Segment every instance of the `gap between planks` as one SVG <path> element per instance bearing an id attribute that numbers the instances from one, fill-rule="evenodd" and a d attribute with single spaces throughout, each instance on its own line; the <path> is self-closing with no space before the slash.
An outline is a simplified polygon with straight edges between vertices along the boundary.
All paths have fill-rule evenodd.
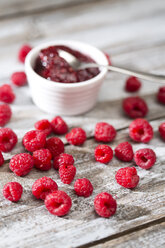
<path id="1" fill-rule="evenodd" d="M 157 219 L 152 221 L 138 226 L 130 229 L 128 229 L 122 232 L 120 232 L 116 234 L 110 236 L 103 239 L 98 240 L 87 244 L 85 245 L 79 246 L 76 248 L 82 248 L 95 247 L 95 246 L 100 244 L 104 245 L 104 243 L 109 241 L 113 240 L 126 236 L 135 232 L 143 230 L 152 226 L 154 226 L 165 222 L 165 217 L 161 217 L 163 218 Z"/>

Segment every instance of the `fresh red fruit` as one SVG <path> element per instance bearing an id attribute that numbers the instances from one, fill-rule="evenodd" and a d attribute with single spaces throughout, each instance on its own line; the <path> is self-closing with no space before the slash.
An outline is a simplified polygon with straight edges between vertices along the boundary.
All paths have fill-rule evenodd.
<path id="1" fill-rule="evenodd" d="M 46 141 L 46 134 L 44 132 L 36 130 L 32 130 L 28 132 L 24 135 L 23 140 L 23 144 L 26 150 L 30 152 L 35 152 L 33 151 L 38 150 L 44 148 Z"/>
<path id="2" fill-rule="evenodd" d="M 147 143 L 152 139 L 153 135 L 153 129 L 151 125 L 149 124 L 147 120 L 143 119 L 139 119 L 141 118 L 137 119 L 131 122 L 130 126 L 129 127 L 129 135 L 134 141 L 138 142 Z"/>
<path id="3" fill-rule="evenodd" d="M 46 148 L 50 150 L 51 153 L 53 158 L 64 152 L 64 143 L 57 137 L 51 137 L 53 138 L 49 138 L 46 143 Z"/>
<path id="4" fill-rule="evenodd" d="M 139 150 L 135 152 L 134 158 L 135 164 L 144 169 L 149 169 L 155 164 L 156 160 L 156 156 L 155 152 L 152 149 L 146 148 L 142 149 L 139 149 Z"/>
<path id="5" fill-rule="evenodd" d="M 132 118 L 138 118 L 146 116 L 148 112 L 148 107 L 145 101 L 141 98 L 137 96 L 138 97 L 129 97 L 125 99 L 124 98 L 123 105 L 123 109 L 126 114 L 127 115 Z"/>
<path id="6" fill-rule="evenodd" d="M 68 129 L 68 127 L 66 123 L 60 116 L 56 116 L 51 122 L 52 128 L 54 133 L 57 134 L 61 135 L 67 133 Z"/>
<path id="7" fill-rule="evenodd" d="M 61 181 L 65 184 L 70 184 L 73 180 L 75 176 L 76 172 L 76 167 L 73 165 L 61 165 L 59 168 L 59 174 Z"/>
<path id="8" fill-rule="evenodd" d="M 165 122 L 163 123 L 159 126 L 159 132 L 162 139 L 165 140 Z"/>
<path id="9" fill-rule="evenodd" d="M 117 208 L 117 204 L 115 199 L 110 194 L 106 192 L 103 192 L 99 194 L 95 197 L 94 203 L 94 207 L 96 212 L 99 216 L 106 218 L 110 218 L 109 217 L 115 214 Z"/>
<path id="10" fill-rule="evenodd" d="M 82 145 L 86 140 L 86 132 L 81 128 L 73 128 L 67 135 L 66 133 L 66 138 L 69 143 L 73 145 Z"/>
<path id="11" fill-rule="evenodd" d="M 47 149 L 39 149 L 41 150 L 37 150 L 33 152 L 34 166 L 38 169 L 43 171 L 47 171 L 47 170 L 51 169 L 51 161 L 52 157 L 51 152 Z"/>
<path id="12" fill-rule="evenodd" d="M 8 84 L 3 84 L 0 88 L 0 101 L 7 103 L 13 103 L 13 102 L 15 99 L 15 95 L 10 85 Z"/>
<path id="13" fill-rule="evenodd" d="M 0 126 L 2 126 L 2 127 L 6 125 L 10 120 L 12 115 L 12 112 L 10 106 L 6 104 L 2 104 L 1 106 L 0 104 Z"/>
<path id="14" fill-rule="evenodd" d="M 38 199 L 45 200 L 46 196 L 47 196 L 57 190 L 58 190 L 58 187 L 55 181 L 50 178 L 45 176 L 45 177 L 40 178 L 37 180 L 36 180 L 32 186 L 32 194 Z"/>
<path id="15" fill-rule="evenodd" d="M 18 54 L 18 58 L 20 62 L 24 63 L 25 61 L 25 59 L 28 53 L 31 51 L 32 47 L 31 47 L 28 45 L 23 45 L 20 49 Z"/>
<path id="16" fill-rule="evenodd" d="M 96 141 L 107 142 L 105 143 L 113 141 L 116 136 L 116 132 L 115 128 L 111 125 L 107 123 L 103 122 L 99 122 L 101 123 L 97 123 L 95 129 L 95 134 L 94 132 L 95 139 Z"/>
<path id="17" fill-rule="evenodd" d="M 93 192 L 93 187 L 91 183 L 88 179 L 84 178 L 80 179 L 77 179 L 75 183 L 74 184 L 74 189 L 76 193 L 78 196 L 89 197 Z"/>
<path id="18" fill-rule="evenodd" d="M 158 93 L 157 94 L 157 98 L 160 103 L 165 104 L 165 86 L 161 87 L 160 86 Z"/>
<path id="19" fill-rule="evenodd" d="M 55 157 L 53 163 L 53 165 L 54 169 L 58 170 L 61 165 L 73 165 L 74 163 L 74 159 L 72 155 L 64 153 L 61 153 L 61 154 Z"/>
<path id="20" fill-rule="evenodd" d="M 141 86 L 141 82 L 135 77 L 134 76 L 130 76 L 126 81 L 125 86 L 125 90 L 129 92 L 135 92 L 139 90 Z"/>
<path id="21" fill-rule="evenodd" d="M 21 184 L 17 182 L 8 182 L 10 183 L 5 184 L 3 188 L 3 194 L 6 199 L 10 201 L 15 202 L 19 201 L 21 197 L 23 192 L 23 188 Z"/>
<path id="22" fill-rule="evenodd" d="M 1 152 L 0 153 L 0 168 L 2 166 L 4 162 L 4 158 Z"/>
<path id="23" fill-rule="evenodd" d="M 107 145 L 98 145 L 95 149 L 95 160 L 102 163 L 106 163 L 105 164 L 111 161 L 113 157 L 113 150 Z"/>
<path id="24" fill-rule="evenodd" d="M 25 153 L 19 153 L 21 154 L 17 154 L 12 157 L 10 161 L 9 166 L 10 170 L 14 172 L 17 176 L 24 176 L 26 175 L 32 170 L 34 163 L 33 157 L 29 154 Z"/>
<path id="25" fill-rule="evenodd" d="M 45 205 L 48 211 L 52 214 L 58 216 L 62 216 L 66 215 L 69 211 L 72 205 L 72 201 L 70 197 L 63 191 L 58 190 L 48 195 L 45 200 Z"/>
<path id="26" fill-rule="evenodd" d="M 116 148 L 115 149 L 115 156 L 120 160 L 125 162 L 129 162 L 132 161 L 134 155 L 132 145 L 128 142 L 123 142 L 119 144 L 118 144 Z"/>
<path id="27" fill-rule="evenodd" d="M 139 176 L 137 175 L 137 171 L 135 167 L 124 167 L 126 168 L 122 168 L 118 170 L 115 176 L 117 183 L 126 188 L 135 188 L 139 182 Z"/>
<path id="28" fill-rule="evenodd" d="M 8 128 L 1 128 L 0 131 L 0 151 L 3 152 L 10 152 L 15 146 L 17 142 L 18 141 L 17 136 L 13 131 L 12 129 Z"/>
<path id="29" fill-rule="evenodd" d="M 23 86 L 27 84 L 27 78 L 25 72 L 21 71 L 22 72 L 16 72 L 11 75 L 11 80 L 13 84 L 19 87 Z"/>
<path id="30" fill-rule="evenodd" d="M 35 126 L 35 130 L 36 128 L 37 130 L 45 132 L 46 135 L 48 136 L 50 133 L 51 135 L 52 129 L 51 123 L 46 119 L 42 119 L 44 120 L 40 120 L 36 122 L 34 126 Z"/>

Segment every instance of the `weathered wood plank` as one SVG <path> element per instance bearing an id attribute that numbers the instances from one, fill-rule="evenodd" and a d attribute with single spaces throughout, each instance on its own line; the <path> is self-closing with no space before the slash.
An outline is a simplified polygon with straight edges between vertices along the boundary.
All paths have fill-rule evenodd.
<path id="1" fill-rule="evenodd" d="M 165 222 L 163 222 L 163 223 L 149 227 L 143 230 L 138 231 L 122 237 L 117 238 L 117 239 L 106 242 L 99 245 L 93 246 L 91 247 L 100 248 L 113 248 L 111 247 L 118 248 L 123 248 L 127 247 L 132 248 L 136 247 L 137 248 L 145 247 L 156 248 L 161 248 L 165 247 Z"/>

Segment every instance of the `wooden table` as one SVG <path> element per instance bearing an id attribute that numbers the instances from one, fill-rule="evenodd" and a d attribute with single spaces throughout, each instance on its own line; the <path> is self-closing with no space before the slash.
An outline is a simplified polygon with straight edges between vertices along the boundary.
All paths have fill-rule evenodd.
<path id="1" fill-rule="evenodd" d="M 76 178 L 86 177 L 90 179 L 94 186 L 94 193 L 90 198 L 84 199 L 75 196 L 73 189 L 73 183 L 68 186 L 61 183 L 56 171 L 40 172 L 34 169 L 30 174 L 24 177 L 16 177 L 8 168 L 9 159 L 16 153 L 24 151 L 21 142 L 23 136 L 25 132 L 34 128 L 34 123 L 41 118 L 46 118 L 50 119 L 54 117 L 44 113 L 32 104 L 28 87 L 14 88 L 17 97 L 15 102 L 12 106 L 13 114 L 12 120 L 7 126 L 14 129 L 19 138 L 18 146 L 10 153 L 4 155 L 6 161 L 4 166 L 0 168 L 0 248 L 27 248 L 34 247 L 38 248 L 81 247 L 93 247 L 106 248 L 115 247 L 119 248 L 130 247 L 165 247 L 165 144 L 160 138 L 157 131 L 159 124 L 165 120 L 165 108 L 156 102 L 155 94 L 160 85 L 143 81 L 143 86 L 139 94 L 146 98 L 150 111 L 146 119 L 150 120 L 155 132 L 154 137 L 148 145 L 133 143 L 128 136 L 128 127 L 131 120 L 124 116 L 121 107 L 122 98 L 129 95 L 123 89 L 126 77 L 115 73 L 109 73 L 100 92 L 98 104 L 92 111 L 81 116 L 73 117 L 64 117 L 70 128 L 80 126 L 87 131 L 88 138 L 84 146 L 80 147 L 69 146 L 63 136 L 62 139 L 66 145 L 65 151 L 72 154 L 76 161 L 77 173 Z M 10 76 L 12 72 L 24 69 L 17 61 L 17 53 L 20 46 L 24 43 L 29 43 L 34 46 L 47 40 L 60 39 L 75 39 L 90 43 L 111 54 L 112 63 L 125 66 L 158 73 L 165 73 L 165 0 L 159 0 L 115 0 L 88 1 L 66 0 L 31 0 L 27 1 L 17 0 L 1 0 L 0 5 L 0 83 L 10 83 Z M 135 151 L 140 148 L 145 147 L 153 148 L 157 155 L 157 162 L 151 170 L 144 170 L 137 168 L 140 179 L 139 185 L 133 190 L 122 188 L 115 181 L 114 176 L 116 171 L 121 167 L 134 165 L 134 163 L 122 163 L 115 158 L 107 165 L 94 162 L 93 151 L 96 144 L 93 138 L 94 125 L 99 121 L 106 121 L 115 126 L 118 131 L 117 137 L 111 145 L 113 149 L 119 143 L 126 140 L 131 142 Z M 73 203 L 72 209 L 68 215 L 62 218 L 55 217 L 46 210 L 43 202 L 33 199 L 31 192 L 31 187 L 35 180 L 43 176 L 51 176 L 58 184 L 60 189 L 65 191 L 71 196 Z M 109 219 L 100 218 L 94 213 L 93 202 L 95 195 L 105 190 L 110 193 L 116 198 L 118 205 L 117 213 Z M 2 194 L 3 185 L 10 181 L 18 181 L 24 186 L 24 193 L 21 201 L 15 204 L 5 200 Z"/>

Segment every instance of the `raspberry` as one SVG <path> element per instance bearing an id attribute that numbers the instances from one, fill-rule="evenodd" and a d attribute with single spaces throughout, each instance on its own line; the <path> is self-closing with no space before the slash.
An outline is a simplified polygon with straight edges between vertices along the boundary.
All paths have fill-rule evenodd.
<path id="1" fill-rule="evenodd" d="M 96 141 L 106 142 L 110 142 L 113 141 L 116 136 L 116 132 L 115 128 L 111 125 L 107 123 L 103 122 L 99 122 L 101 123 L 97 123 L 95 128 L 95 132 L 94 134 Z"/>
<path id="2" fill-rule="evenodd" d="M 123 105 L 123 109 L 126 114 L 127 115 L 132 118 L 138 118 L 146 116 L 148 112 L 148 107 L 145 101 L 141 98 L 137 96 L 138 97 L 129 97 L 125 99 L 124 98 Z"/>
<path id="3" fill-rule="evenodd" d="M 11 80 L 13 84 L 20 87 L 26 85 L 27 83 L 27 78 L 25 72 L 21 72 L 23 71 L 19 72 L 16 72 L 11 75 Z"/>
<path id="4" fill-rule="evenodd" d="M 86 140 L 86 132 L 81 128 L 73 128 L 66 136 L 67 141 L 71 144 L 74 145 L 82 145 Z"/>
<path id="5" fill-rule="evenodd" d="M 132 161 L 134 155 L 132 145 L 128 142 L 124 142 L 119 144 L 118 145 L 115 149 L 115 156 L 120 160 L 125 162 L 129 162 Z"/>
<path id="6" fill-rule="evenodd" d="M 18 141 L 17 136 L 13 131 L 12 129 L 8 128 L 1 128 L 0 131 L 0 151 L 3 152 L 10 152 L 15 146 L 17 142 Z"/>
<path id="7" fill-rule="evenodd" d="M 62 216 L 66 215 L 69 211 L 72 205 L 72 201 L 70 197 L 63 191 L 58 190 L 48 195 L 45 200 L 45 205 L 48 211 L 52 214 L 58 216 Z"/>
<path id="8" fill-rule="evenodd" d="M 2 126 L 2 127 L 6 125 L 10 120 L 12 115 L 12 112 L 10 106 L 6 104 L 2 104 L 1 106 L 0 104 L 0 126 Z"/>
<path id="9" fill-rule="evenodd" d="M 15 99 L 15 95 L 10 85 L 8 84 L 3 84 L 0 88 L 0 101 L 7 103 L 12 103 Z"/>
<path id="10" fill-rule="evenodd" d="M 23 188 L 21 184 L 17 182 L 8 182 L 10 183 L 5 184 L 3 188 L 3 194 L 6 199 L 10 201 L 15 202 L 19 201 L 21 197 L 23 192 Z"/>
<path id="11" fill-rule="evenodd" d="M 129 127 L 129 135 L 134 141 L 139 142 L 147 143 L 152 139 L 153 135 L 153 129 L 151 125 L 149 124 L 147 120 L 143 119 L 139 119 L 141 118 L 137 119 L 131 122 L 131 123 Z"/>
<path id="12" fill-rule="evenodd" d="M 48 136 L 50 133 L 51 135 L 52 129 L 51 123 L 46 119 L 42 119 L 44 120 L 40 120 L 36 122 L 34 126 L 35 126 L 35 130 L 36 128 L 37 130 L 45 132 L 46 135 Z"/>
<path id="13" fill-rule="evenodd" d="M 55 134 L 59 134 L 59 135 L 67 133 L 68 129 L 68 127 L 64 120 L 59 116 L 56 116 L 51 122 L 52 127 L 53 131 Z"/>
<path id="14" fill-rule="evenodd" d="M 135 152 L 134 158 L 135 164 L 144 169 L 148 169 L 152 167 L 155 164 L 156 160 L 156 156 L 155 152 L 152 149 L 146 148 L 142 149 L 139 149 L 139 150 Z"/>
<path id="15" fill-rule="evenodd" d="M 139 176 L 137 175 L 137 171 L 135 167 L 124 167 L 126 168 L 122 168 L 118 170 L 115 176 L 117 183 L 126 188 L 135 188 L 137 185 L 139 181 Z"/>
<path id="16" fill-rule="evenodd" d="M 103 192 L 99 194 L 95 197 L 94 203 L 94 207 L 97 214 L 102 217 L 108 218 L 113 215 L 115 214 L 117 206 L 116 200 L 112 197 L 112 195 L 106 192 Z"/>
<path id="17" fill-rule="evenodd" d="M 157 94 L 157 98 L 160 103 L 165 104 L 165 86 L 161 87 L 160 86 L 158 93 Z"/>
<path id="18" fill-rule="evenodd" d="M 36 168 L 42 170 L 42 171 L 46 171 L 50 169 L 51 169 L 51 162 L 52 156 L 49 150 L 47 149 L 39 149 L 41 150 L 37 150 L 33 152 L 33 154 L 34 164 Z"/>
<path id="19" fill-rule="evenodd" d="M 34 162 L 33 157 L 29 154 L 25 153 L 22 153 L 14 155 L 10 161 L 9 166 L 10 170 L 14 172 L 17 176 L 24 176 L 28 174 L 31 170 L 33 168 Z"/>
<path id="20" fill-rule="evenodd" d="M 24 135 L 23 140 L 23 144 L 27 151 L 32 152 L 36 150 L 38 150 L 42 148 L 44 148 L 46 141 L 46 134 L 44 132 L 36 130 L 32 130 L 28 132 Z"/>
<path id="21" fill-rule="evenodd" d="M 106 163 L 105 164 L 111 161 L 113 157 L 113 150 L 107 145 L 98 145 L 95 149 L 95 160 L 102 163 Z"/>
<path id="22" fill-rule="evenodd" d="M 159 126 L 159 132 L 162 139 L 165 140 L 165 122 L 163 123 Z"/>
<path id="23" fill-rule="evenodd" d="M 4 162 L 4 158 L 1 152 L 0 153 L 0 166 L 2 166 Z"/>
<path id="24" fill-rule="evenodd" d="M 18 54 L 18 58 L 20 62 L 24 63 L 25 61 L 25 59 L 27 55 L 31 50 L 32 48 L 28 45 L 23 45 L 20 49 Z"/>
<path id="25" fill-rule="evenodd" d="M 129 77 L 126 81 L 125 86 L 125 90 L 129 92 L 135 92 L 139 90 L 141 86 L 141 83 L 136 77 L 133 76 Z"/>
<path id="26" fill-rule="evenodd" d="M 45 176 L 45 177 L 40 178 L 34 182 L 34 184 L 32 186 L 32 194 L 38 199 L 45 200 L 46 196 L 52 193 L 57 190 L 58 190 L 58 187 L 55 181 L 50 178 Z"/>
<path id="27" fill-rule="evenodd" d="M 93 190 L 93 187 L 91 183 L 88 179 L 84 178 L 80 179 L 77 179 L 74 185 L 74 189 L 77 195 L 79 196 L 88 197 L 92 194 Z"/>
<path id="28" fill-rule="evenodd" d="M 53 165 L 54 169 L 58 170 L 61 165 L 73 165 L 74 163 L 74 159 L 72 155 L 64 153 L 63 153 L 59 155 L 54 158 Z"/>
<path id="29" fill-rule="evenodd" d="M 59 168 L 59 174 L 61 181 L 65 184 L 70 184 L 73 180 L 75 176 L 76 172 L 76 167 L 73 165 L 61 165 Z"/>
<path id="30" fill-rule="evenodd" d="M 53 158 L 64 152 L 64 143 L 57 137 L 51 137 L 53 138 L 49 138 L 46 143 L 46 148 L 50 150 L 51 153 Z"/>

